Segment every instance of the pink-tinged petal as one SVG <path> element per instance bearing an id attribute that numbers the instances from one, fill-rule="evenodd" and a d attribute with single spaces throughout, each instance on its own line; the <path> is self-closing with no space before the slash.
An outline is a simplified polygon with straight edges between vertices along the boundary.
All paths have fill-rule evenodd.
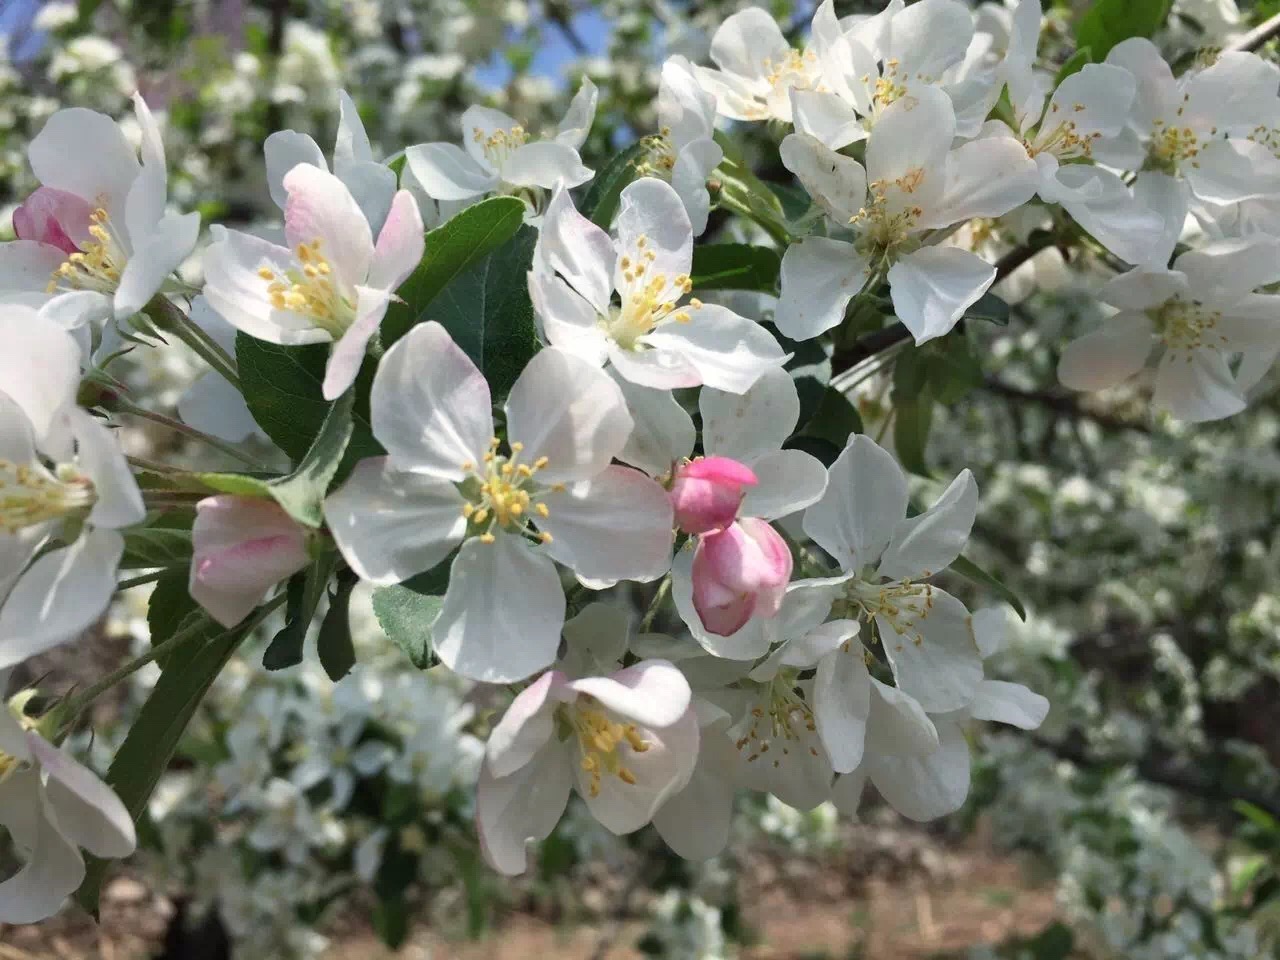
<path id="1" fill-rule="evenodd" d="M 695 552 L 693 567 L 694 606 L 707 629 L 720 635 L 735 632 L 754 614 L 769 617 L 775 615 L 780 607 L 792 570 L 792 558 L 785 542 L 769 524 L 756 518 L 746 518 L 719 532 L 703 535 Z"/>
<path id="2" fill-rule="evenodd" d="M 13 223 L 15 234 L 19 239 L 30 240 L 54 246 L 68 254 L 75 253 L 90 237 L 89 231 L 91 211 L 89 203 L 80 197 L 65 191 L 40 186 L 13 212 Z"/>
<path id="3" fill-rule="evenodd" d="M 423 221 L 416 202 L 408 191 L 400 190 L 393 197 L 390 210 L 379 233 L 367 281 L 367 286 L 394 292 L 414 270 L 422 259 L 425 247 Z"/>
<path id="4" fill-rule="evenodd" d="M 531 762 L 537 753 L 555 737 L 554 710 L 558 704 L 572 700 L 575 694 L 567 686 L 565 674 L 556 671 L 547 671 L 517 695 L 491 733 L 486 748 L 487 765 L 495 777 L 507 777 Z"/>
<path id="5" fill-rule="evenodd" d="M 593 697 L 609 710 L 639 725 L 654 729 L 662 729 L 678 723 L 689 709 L 692 695 L 689 684 L 683 673 L 667 660 L 647 660 L 616 672 L 608 677 L 591 677 L 572 681 L 566 686 L 575 693 Z"/>
<path id="6" fill-rule="evenodd" d="M 307 565 L 308 557 L 305 530 L 274 502 L 230 495 L 220 495 L 202 500 L 197 506 L 197 516 L 192 529 L 193 557 L 188 588 L 193 598 L 224 626 L 233 627 L 257 606 L 272 587 Z"/>
<path id="7" fill-rule="evenodd" d="M 755 486 L 758 482 L 755 473 L 744 464 L 726 457 L 711 456 L 694 460 L 677 469 L 670 493 L 670 497 L 675 514 L 676 523 L 687 533 L 696 535 L 727 527 L 736 517 L 747 487 Z"/>
<path id="8" fill-rule="evenodd" d="M 300 164 L 286 174 L 283 182 L 288 198 L 284 213 L 286 239 L 291 248 L 304 244 L 319 243 L 319 254 L 327 260 L 338 279 L 348 288 L 365 282 L 374 254 L 374 244 L 368 221 L 345 184 L 334 175 L 308 164 Z"/>
<path id="9" fill-rule="evenodd" d="M 28 735 L 29 746 L 41 769 L 47 776 L 46 787 L 48 803 L 56 815 L 59 828 L 65 837 L 96 856 L 114 858 L 130 856 L 136 848 L 136 834 L 132 817 L 117 795 L 98 776 L 65 753 L 33 733 Z"/>
<path id="10" fill-rule="evenodd" d="M 507 777 L 497 778 L 486 762 L 482 767 L 476 795 L 477 830 L 484 859 L 494 868 L 508 875 L 522 874 L 527 867 L 526 845 L 528 841 L 540 841 L 549 836 L 563 813 L 572 787 L 574 766 L 569 751 L 554 739 L 545 745 L 531 760 Z"/>
<path id="11" fill-rule="evenodd" d="M 328 361 L 321 393 L 326 400 L 334 400 L 343 395 L 355 380 L 363 361 L 369 341 L 377 331 L 389 304 L 389 291 L 372 287 L 361 286 L 357 288 L 357 318 L 337 342 Z"/>

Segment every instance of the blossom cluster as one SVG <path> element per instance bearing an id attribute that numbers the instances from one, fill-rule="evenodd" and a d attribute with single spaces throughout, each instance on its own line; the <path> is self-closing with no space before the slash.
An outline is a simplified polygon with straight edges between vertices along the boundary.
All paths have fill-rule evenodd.
<path id="1" fill-rule="evenodd" d="M 170 210 L 163 132 L 141 95 L 135 97 L 138 144 L 110 117 L 79 107 L 53 113 L 27 152 L 38 187 L 13 213 L 14 239 L 0 247 L 0 671 L 82 637 L 137 569 L 155 591 L 158 710 L 195 703 L 242 638 L 281 609 L 286 620 L 264 656 L 268 670 L 297 664 L 313 618 L 324 669 L 336 680 L 352 668 L 347 605 L 358 581 L 370 585 L 383 626 L 420 666 L 433 663 L 505 701 L 476 771 L 475 834 L 486 862 L 508 875 L 528 869 L 528 844 L 551 836 L 574 792 L 605 830 L 622 836 L 651 824 L 679 856 L 708 859 L 725 848 L 737 791 L 760 791 L 802 811 L 827 803 L 855 815 L 868 783 L 903 817 L 926 821 L 958 810 L 971 785 L 967 726 L 978 720 L 1036 729 L 1050 704 L 1025 686 L 988 676 L 983 662 L 1004 645 L 1005 611 L 966 607 L 956 585 L 999 583 L 963 556 L 979 506 L 978 480 L 963 469 L 920 510 L 917 459 L 844 421 L 843 430 L 804 409 L 794 370 L 806 345 L 832 366 L 865 321 L 914 342 L 895 358 L 942 356 L 1006 268 L 984 257 L 990 222 L 1026 211 L 1041 219 L 1036 249 L 1077 248 L 1108 273 L 1095 292 L 1116 314 L 1062 351 L 1058 375 L 1072 390 L 1104 390 L 1139 374 L 1157 352 L 1152 405 L 1188 422 L 1237 414 L 1280 352 L 1280 222 L 1280 151 L 1274 127 L 1280 69 L 1251 52 L 1226 50 L 1176 74 L 1149 40 L 1133 36 L 1075 71 L 1048 72 L 1036 58 L 1043 16 L 1038 0 L 1021 0 L 1005 19 L 982 20 L 957 0 L 895 0 L 875 16 L 840 19 L 826 0 L 799 50 L 761 8 L 732 14 L 714 33 L 708 67 L 676 54 L 662 66 L 657 130 L 599 171 L 583 160 L 599 92 L 585 79 L 558 123 L 535 130 L 485 105 L 461 114 L 462 142 L 424 142 L 379 160 L 353 100 L 342 92 L 333 151 L 290 129 L 263 143 L 265 179 L 283 226 L 246 232 Z M 26 864 L 0 887 L 0 921 L 31 922 L 49 915 L 86 879 L 83 855 L 128 856 L 147 797 L 131 764 L 158 763 L 141 720 L 121 746 L 106 785 L 59 748 L 97 687 L 31 717 L 16 698 L 0 732 L 0 813 Z M 195 350 L 210 368 L 166 421 L 238 462 L 216 473 L 128 458 L 111 428 L 124 416 L 161 417 L 134 404 L 112 365 L 169 337 Z M 328 755 L 268 783 L 259 802 L 289 821 L 249 842 L 284 855 L 325 835 L 298 813 L 314 801 L 344 811 L 357 784 L 391 762 L 354 707 Z M 732 153 L 725 122 L 783 127 L 776 155 L 807 198 L 796 216 Z M 697 243 L 723 213 L 735 215 L 778 247 Z M 290 470 L 263 470 L 242 442 L 257 434 L 287 453 Z M 735 288 L 770 297 L 770 318 L 728 295 Z M 764 255 L 777 278 L 747 285 Z M 246 727 L 234 752 L 272 734 Z M 897 424 L 911 404 L 894 385 Z M 827 447 L 805 444 L 816 425 Z"/>

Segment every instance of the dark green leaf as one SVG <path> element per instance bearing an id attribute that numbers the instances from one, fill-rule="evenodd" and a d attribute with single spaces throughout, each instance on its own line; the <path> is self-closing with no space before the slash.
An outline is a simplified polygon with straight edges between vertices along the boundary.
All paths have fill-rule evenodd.
<path id="1" fill-rule="evenodd" d="M 796 423 L 805 424 L 815 414 L 830 381 L 832 366 L 827 347 L 818 339 L 803 341 L 793 341 L 783 336 L 771 325 L 767 325 L 785 352 L 792 355 L 784 367 L 793 379 L 800 402 L 800 413 Z"/>
<path id="2" fill-rule="evenodd" d="M 539 349 L 532 306 L 526 280 L 538 234 L 526 225 L 505 245 L 473 263 L 466 271 L 454 278 L 426 309 L 421 319 L 440 322 L 484 375 L 495 398 L 505 396 L 527 363 Z"/>
<path id="3" fill-rule="evenodd" d="M 1104 60 L 1113 47 L 1125 40 L 1135 37 L 1152 37 L 1165 22 L 1173 0 L 1095 0 L 1076 23 L 1075 34 L 1078 49 L 1088 48 L 1096 61 Z"/>
<path id="4" fill-rule="evenodd" d="M 306 635 L 321 599 L 325 594 L 334 563 L 333 554 L 325 554 L 313 562 L 306 570 L 294 575 L 287 584 L 286 624 L 273 638 L 263 655 L 263 667 L 271 671 L 293 667 L 302 662 Z"/>
<path id="5" fill-rule="evenodd" d="M 971 391 L 982 385 L 983 377 L 981 362 L 970 341 L 964 335 L 953 335 L 933 341 L 925 348 L 927 355 L 927 373 L 930 392 L 941 404 L 949 406 L 956 403 Z"/>
<path id="6" fill-rule="evenodd" d="M 149 599 L 147 616 L 149 632 L 152 645 L 157 645 L 184 631 L 195 628 L 203 622 L 204 641 L 192 640 L 195 645 L 211 640 L 223 632 L 223 628 L 209 619 L 203 610 L 190 595 L 188 583 L 189 575 L 185 569 L 176 569 L 164 574 L 157 582 Z M 168 658 L 164 657 L 157 661 L 162 670 L 167 668 Z"/>
<path id="7" fill-rule="evenodd" d="M 192 554 L 191 534 L 189 530 L 146 527 L 125 532 L 125 550 L 119 569 L 160 568 L 185 568 L 190 565 Z"/>
<path id="8" fill-rule="evenodd" d="M 996 577 L 966 558 L 961 556 L 950 565 L 950 570 L 978 585 L 987 587 L 997 594 L 1014 608 L 1021 620 L 1025 621 L 1027 616 L 1025 608 L 1020 599 L 1012 590 Z"/>
<path id="9" fill-rule="evenodd" d="M 402 153 L 387 163 L 388 168 L 396 175 L 397 183 L 400 182 L 407 160 L 407 155 Z"/>
<path id="10" fill-rule="evenodd" d="M 317 648 L 320 661 L 330 679 L 336 682 L 349 673 L 356 661 L 349 620 L 349 607 L 352 590 L 358 582 L 355 578 L 340 581 L 336 594 L 332 595 L 329 608 L 318 633 Z"/>
<path id="11" fill-rule="evenodd" d="M 1054 84 L 1055 88 L 1070 76 L 1078 72 L 1087 64 L 1093 61 L 1092 48 L 1084 47 L 1076 51 L 1059 69 Z"/>
<path id="12" fill-rule="evenodd" d="M 328 417 L 331 404 L 323 399 L 321 388 L 330 347 L 324 344 L 290 347 L 273 344 L 240 333 L 237 337 L 237 362 L 246 400 L 255 420 L 279 447 L 296 463 L 304 458 Z M 338 474 L 343 475 L 358 459 L 380 455 L 384 452 L 374 439 L 367 413 L 357 408 L 352 415 L 353 432 Z"/>
<path id="13" fill-rule="evenodd" d="M 1268 833 L 1274 833 L 1280 836 L 1280 820 L 1256 805 L 1245 801 L 1235 801 L 1232 805 L 1234 810 Z"/>
<path id="14" fill-rule="evenodd" d="M 398 950 L 404 943 L 409 933 L 409 909 L 406 899 L 402 895 L 392 899 L 381 899 L 375 902 L 372 917 L 374 929 L 382 944 L 391 950 Z"/>
<path id="15" fill-rule="evenodd" d="M 992 293 L 988 292 L 965 311 L 964 317 L 986 321 L 1002 326 L 1008 326 L 1010 315 L 1010 308 L 1007 302 Z"/>
<path id="16" fill-rule="evenodd" d="M 426 669 L 435 663 L 430 628 L 443 603 L 443 595 L 447 587 L 451 566 L 452 557 L 428 571 L 400 584 L 375 589 L 372 596 L 372 606 L 380 625 L 389 638 L 402 649 L 416 667 Z"/>
<path id="17" fill-rule="evenodd" d="M 924 477 L 932 477 L 926 458 L 926 452 L 932 421 L 934 402 L 928 390 L 923 390 L 905 403 L 894 400 L 894 447 L 902 466 L 911 472 Z"/>
<path id="18" fill-rule="evenodd" d="M 304 525 L 317 528 L 323 524 L 321 504 L 338 469 L 354 430 L 352 419 L 355 391 L 349 390 L 333 403 L 313 443 L 292 474 L 268 485 L 269 492 L 291 517 Z"/>
<path id="19" fill-rule="evenodd" d="M 526 211 L 525 203 L 513 197 L 495 197 L 467 207 L 438 228 L 426 234 L 424 259 L 396 293 L 403 303 L 392 302 L 380 328 L 383 345 L 390 346 L 424 318 L 424 312 L 434 299 L 452 282 L 480 260 L 512 238 L 521 227 Z M 524 287 L 524 273 L 519 276 L 519 286 Z"/>
<path id="20" fill-rule="evenodd" d="M 838 390 L 828 387 L 823 393 L 816 411 L 800 432 L 801 436 L 824 440 L 830 443 L 838 450 L 843 449 L 851 434 L 863 432 L 863 427 L 860 415 L 848 398 Z"/>
<path id="21" fill-rule="evenodd" d="M 175 663 L 163 672 L 135 719 L 113 760 L 105 778 L 135 820 L 141 816 L 158 780 L 168 765 L 183 733 L 205 694 L 240 643 L 248 629 L 237 629 L 223 633 L 209 644 L 185 646 L 174 654 Z M 91 914 L 97 915 L 100 888 L 108 862 L 90 857 L 85 878 L 75 897 Z"/>
<path id="22" fill-rule="evenodd" d="M 639 176 L 639 168 L 654 147 L 650 138 L 637 141 L 613 156 L 595 175 L 579 206 L 580 212 L 607 231 L 618 210 L 621 192 Z"/>
<path id="23" fill-rule="evenodd" d="M 708 290 L 741 290 L 776 293 L 780 263 L 779 255 L 771 248 L 741 244 L 712 244 L 694 247 L 691 279 L 695 293 Z"/>

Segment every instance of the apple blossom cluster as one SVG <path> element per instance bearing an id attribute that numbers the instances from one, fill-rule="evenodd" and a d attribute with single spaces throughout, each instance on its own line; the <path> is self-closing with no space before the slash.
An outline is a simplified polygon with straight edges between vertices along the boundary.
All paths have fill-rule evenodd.
<path id="1" fill-rule="evenodd" d="M 242 231 L 170 210 L 162 129 L 138 95 L 136 146 L 113 119 L 78 107 L 54 113 L 27 151 L 39 187 L 13 213 L 15 237 L 0 255 L 0 671 L 83 637 L 119 591 L 152 582 L 152 650 L 96 684 L 29 715 L 30 692 L 17 695 L 0 725 L 0 815 L 25 864 L 0 886 L 0 922 L 32 922 L 53 914 L 68 895 L 97 896 L 80 850 L 112 858 L 134 851 L 134 825 L 188 718 L 244 637 L 270 621 L 280 624 L 262 659 L 268 671 L 297 666 L 309 642 L 334 681 L 353 669 L 349 600 L 363 582 L 385 631 L 419 668 L 437 664 L 501 703 L 475 774 L 475 843 L 494 870 L 524 873 L 531 843 L 551 836 L 575 792 L 604 830 L 621 836 L 651 825 L 677 855 L 704 860 L 726 847 L 737 792 L 757 790 L 803 812 L 828 802 L 854 816 L 868 785 L 905 818 L 927 821 L 960 809 L 971 786 L 968 729 L 976 720 L 1037 729 L 1049 701 L 983 666 L 1005 640 L 1002 608 L 971 609 L 956 593 L 1001 585 L 964 555 L 979 506 L 979 481 L 966 469 L 941 488 L 896 434 L 868 433 L 833 378 L 817 411 L 803 402 L 795 371 L 808 347 L 841 371 L 880 353 L 906 371 L 913 358 L 946 358 L 996 281 L 1039 251 L 1057 248 L 1095 261 L 1098 298 L 1117 312 L 1062 351 L 1058 375 L 1069 389 L 1105 390 L 1155 367 L 1152 406 L 1193 423 L 1237 414 L 1280 350 L 1280 134 L 1280 69 L 1250 51 L 1222 50 L 1176 73 L 1147 38 L 1130 37 L 1074 71 L 1039 63 L 1040 0 L 1020 0 L 997 37 L 960 0 L 894 0 L 874 16 L 840 19 L 825 0 L 801 49 L 758 7 L 733 14 L 714 33 L 708 66 L 675 55 L 662 67 L 657 129 L 598 170 L 583 163 L 598 91 L 585 79 L 558 125 L 533 131 L 502 111 L 475 105 L 461 114 L 461 141 L 415 144 L 380 162 L 350 96 L 342 94 L 331 158 L 304 132 L 280 130 L 263 144 L 265 179 L 282 225 Z M 261 805 L 281 811 L 282 827 L 257 835 L 265 850 L 322 840 L 298 811 L 346 809 L 357 781 L 389 764 L 388 751 L 355 745 L 363 726 L 354 715 L 327 756 L 267 784 Z M 162 675 L 102 781 L 60 748 L 95 696 L 152 659 Z M 209 366 L 172 418 L 136 404 L 112 364 L 177 338 Z M 225 458 L 216 472 L 127 456 L 114 428 L 131 416 L 168 425 Z M 779 160 L 805 198 L 798 212 L 746 167 L 726 127 L 772 121 Z M 1028 211 L 1044 222 L 1019 259 L 983 257 L 992 222 Z M 728 215 L 773 246 L 698 242 Z M 280 448 L 266 464 L 242 441 L 255 433 Z M 899 427 L 912 403 L 894 387 Z M 767 313 L 731 293 L 767 296 Z"/>

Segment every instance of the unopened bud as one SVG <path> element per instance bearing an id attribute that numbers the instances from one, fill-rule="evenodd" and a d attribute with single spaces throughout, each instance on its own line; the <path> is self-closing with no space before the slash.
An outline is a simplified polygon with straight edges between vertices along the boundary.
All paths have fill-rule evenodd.
<path id="1" fill-rule="evenodd" d="M 725 457 L 712 456 L 694 460 L 682 466 L 676 471 L 670 494 L 677 525 L 688 534 L 696 535 L 724 529 L 736 519 L 746 488 L 756 485 L 758 479 L 752 470 L 739 462 Z"/>

